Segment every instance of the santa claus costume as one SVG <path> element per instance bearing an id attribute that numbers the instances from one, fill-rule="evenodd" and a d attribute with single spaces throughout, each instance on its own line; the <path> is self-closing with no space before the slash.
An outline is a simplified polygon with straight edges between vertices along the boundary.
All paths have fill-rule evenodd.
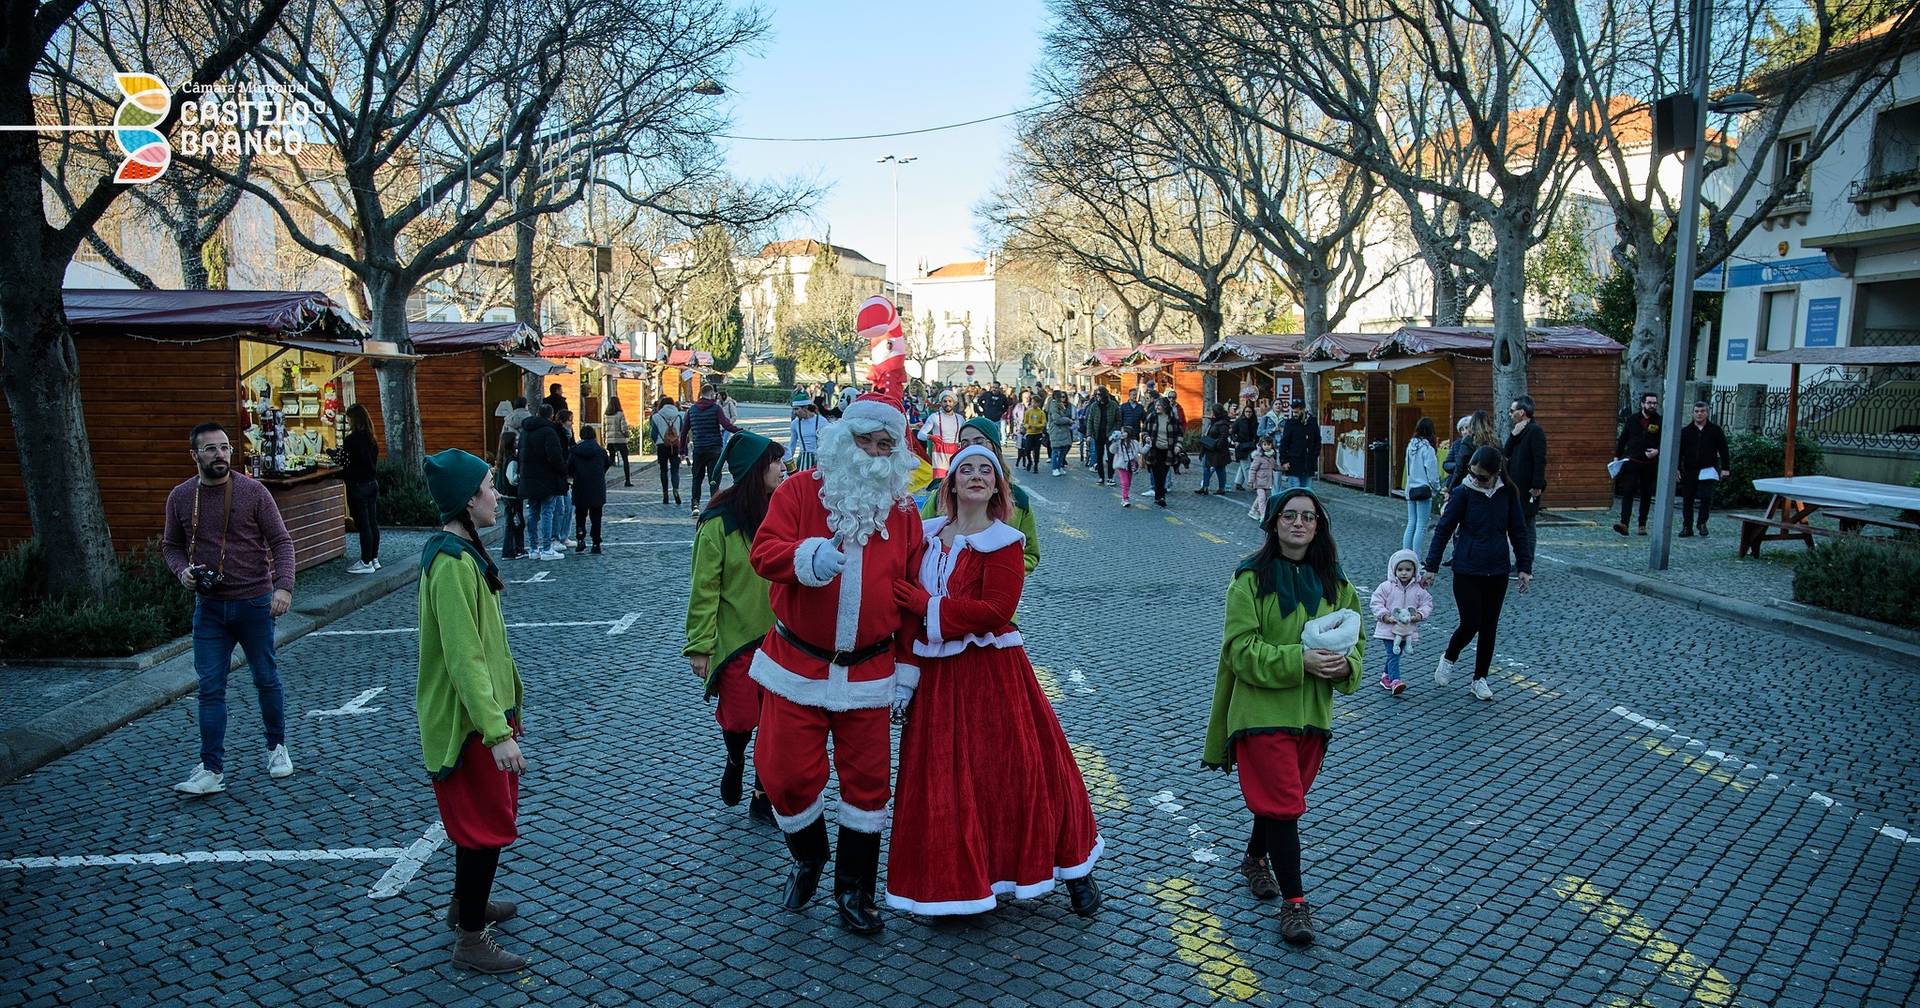
<path id="1" fill-rule="evenodd" d="M 900 586 L 900 605 L 925 617 L 914 647 L 923 664 L 904 727 L 885 901 L 890 907 L 930 916 L 972 914 L 992 910 L 998 896 L 1038 897 L 1065 880 L 1075 913 L 1091 917 L 1102 901 L 1090 875 L 1103 850 L 1084 781 L 1049 701 L 1037 681 L 1013 618 L 1024 579 L 1022 535 L 1003 520 L 1011 507 L 1004 465 L 992 450 L 971 445 L 957 453 L 941 494 L 946 515 L 926 522 L 927 546 L 915 580 Z M 982 508 L 962 499 L 981 492 L 979 477 L 987 478 L 993 495 Z M 951 521 L 957 534 L 941 536 Z"/>
<path id="2" fill-rule="evenodd" d="M 957 410 L 956 397 L 950 391 L 943 394 L 940 409 L 930 413 L 917 432 L 917 436 L 926 443 L 934 479 L 940 479 L 946 475 L 953 457 L 960 449 L 960 432 L 967 419 Z"/>
<path id="3" fill-rule="evenodd" d="M 923 546 L 921 520 L 904 488 L 918 461 L 907 448 L 905 415 L 896 403 L 871 394 L 858 399 L 820 437 L 818 468 L 799 472 L 776 490 L 753 542 L 749 562 L 768 583 L 774 621 L 748 671 L 764 690 L 754 762 L 794 858 L 782 902 L 790 911 L 805 909 L 830 852 L 823 813 L 829 736 L 840 787 L 838 857 L 833 897 L 842 927 L 857 933 L 875 933 L 882 925 L 873 897 L 882 831 L 889 815 L 891 752 L 888 718 L 898 685 L 909 688 L 918 678 L 911 631 L 895 599 L 895 583 L 914 575 Z M 875 456 L 868 447 L 891 449 Z"/>

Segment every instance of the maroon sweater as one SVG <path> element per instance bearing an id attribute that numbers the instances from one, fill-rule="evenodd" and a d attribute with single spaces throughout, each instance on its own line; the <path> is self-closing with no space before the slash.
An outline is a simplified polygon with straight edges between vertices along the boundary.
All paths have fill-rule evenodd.
<path id="1" fill-rule="evenodd" d="M 193 562 L 221 570 L 221 540 L 223 523 L 227 525 L 223 583 L 207 595 L 218 600 L 252 599 L 277 590 L 292 591 L 294 584 L 294 543 L 268 490 L 261 482 L 236 472 L 228 476 L 233 485 L 231 523 L 226 522 L 225 505 L 226 485 L 203 486 L 197 475 L 174 488 L 168 495 L 162 544 L 163 557 L 176 577 Z M 199 528 L 193 557 L 187 556 L 195 490 L 200 494 Z"/>

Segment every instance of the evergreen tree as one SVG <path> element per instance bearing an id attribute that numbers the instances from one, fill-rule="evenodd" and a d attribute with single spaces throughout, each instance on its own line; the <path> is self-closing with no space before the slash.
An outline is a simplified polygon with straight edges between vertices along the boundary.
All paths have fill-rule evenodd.
<path id="1" fill-rule="evenodd" d="M 715 369 L 730 372 L 739 362 L 743 344 L 744 318 L 739 305 L 741 286 L 733 262 L 733 243 L 725 228 L 709 224 L 695 238 L 693 276 L 688 285 L 684 310 L 692 347 L 712 354 Z"/>

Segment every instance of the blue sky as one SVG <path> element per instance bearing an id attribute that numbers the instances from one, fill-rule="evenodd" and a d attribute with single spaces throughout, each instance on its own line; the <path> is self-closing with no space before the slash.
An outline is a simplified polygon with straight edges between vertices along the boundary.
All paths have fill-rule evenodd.
<path id="1" fill-rule="evenodd" d="M 979 118 L 1033 105 L 1030 71 L 1038 54 L 1045 18 L 1044 0 L 971 0 L 965 3 L 777 2 L 763 4 L 774 30 L 758 55 L 741 60 L 727 83 L 734 121 L 729 133 L 740 136 L 820 137 L 893 132 Z M 817 238 L 831 225 L 834 242 L 891 265 L 894 240 L 892 166 L 874 163 L 886 153 L 919 158 L 900 170 L 900 256 L 909 267 L 923 255 L 933 264 L 979 257 L 971 208 L 996 182 L 1014 130 L 1011 119 L 944 132 L 896 139 L 826 143 L 772 143 L 727 141 L 733 171 L 747 179 L 807 175 L 831 187 L 809 224 Z M 782 237 L 801 237 L 810 226 L 796 221 Z"/>

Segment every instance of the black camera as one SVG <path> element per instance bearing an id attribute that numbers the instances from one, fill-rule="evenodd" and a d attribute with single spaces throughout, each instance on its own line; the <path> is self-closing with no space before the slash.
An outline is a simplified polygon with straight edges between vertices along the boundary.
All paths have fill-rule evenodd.
<path id="1" fill-rule="evenodd" d="M 206 566 L 195 564 L 186 569 L 193 579 L 193 590 L 199 593 L 206 593 L 213 590 L 224 582 L 224 573 Z"/>

